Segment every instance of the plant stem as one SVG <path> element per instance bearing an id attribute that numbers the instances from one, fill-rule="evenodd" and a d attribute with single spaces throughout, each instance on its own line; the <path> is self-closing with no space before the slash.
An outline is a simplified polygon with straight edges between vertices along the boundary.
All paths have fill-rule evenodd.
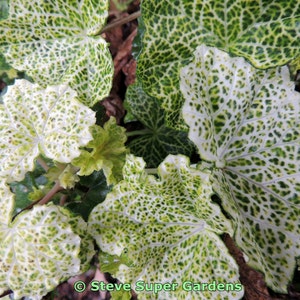
<path id="1" fill-rule="evenodd" d="M 141 16 L 141 12 L 139 11 L 138 11 L 131 14 L 126 17 L 119 19 L 107 25 L 98 33 L 95 35 L 99 35 L 103 33 L 111 30 L 117 27 L 125 24 L 131 22 L 131 21 L 136 19 Z"/>
<path id="2" fill-rule="evenodd" d="M 35 201 L 29 205 L 24 208 L 15 215 L 12 217 L 12 221 L 21 213 L 26 210 L 27 210 L 31 209 L 34 205 L 39 204 L 44 204 L 48 203 L 55 194 L 61 190 L 63 190 L 64 189 L 60 186 L 58 181 L 57 181 L 50 191 L 41 199 L 39 199 Z"/>
<path id="3" fill-rule="evenodd" d="M 38 203 L 41 205 L 48 203 L 56 193 L 64 189 L 60 186 L 60 185 L 59 181 L 56 181 L 54 186 L 51 189 Z"/>
<path id="4" fill-rule="evenodd" d="M 17 213 L 12 217 L 12 221 L 14 221 L 15 218 L 24 211 L 27 210 L 31 209 L 32 207 L 40 201 L 40 200 L 40 199 L 33 202 L 29 205 L 27 206 Z"/>
<path id="5" fill-rule="evenodd" d="M 40 157 L 39 158 L 38 156 L 37 161 L 40 165 L 45 171 L 48 171 L 49 167 L 45 161 Z"/>
<path id="6" fill-rule="evenodd" d="M 68 197 L 67 195 L 62 195 L 60 199 L 59 205 L 62 206 L 64 206 Z"/>
<path id="7" fill-rule="evenodd" d="M 137 130 L 129 132 L 126 132 L 127 137 L 135 136 L 139 135 L 143 135 L 150 134 L 152 131 L 149 129 L 144 129 L 142 130 Z"/>

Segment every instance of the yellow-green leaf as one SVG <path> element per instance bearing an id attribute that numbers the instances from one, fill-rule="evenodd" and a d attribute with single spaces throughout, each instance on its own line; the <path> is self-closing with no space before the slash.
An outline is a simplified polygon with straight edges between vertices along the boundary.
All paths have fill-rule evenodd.
<path id="1" fill-rule="evenodd" d="M 125 146 L 126 139 L 127 139 L 124 128 L 116 124 L 115 118 L 111 117 L 109 121 L 105 123 L 104 128 L 94 125 L 91 129 L 93 140 L 88 143 L 85 149 L 81 150 L 80 156 L 73 160 L 72 164 L 80 168 L 80 170 L 77 174 L 81 176 L 86 176 L 92 174 L 93 171 L 98 171 L 102 169 L 106 177 L 108 185 L 117 183 L 122 177 L 122 170 L 125 160 L 126 154 L 128 151 Z"/>

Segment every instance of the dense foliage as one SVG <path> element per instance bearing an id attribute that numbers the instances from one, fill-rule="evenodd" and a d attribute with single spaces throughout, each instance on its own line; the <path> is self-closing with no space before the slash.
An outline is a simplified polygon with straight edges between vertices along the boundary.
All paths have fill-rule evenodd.
<path id="1" fill-rule="evenodd" d="M 242 299 L 244 291 L 240 282 L 238 266 L 220 237 L 224 233 L 230 234 L 246 256 L 249 264 L 263 273 L 268 287 L 284 294 L 293 277 L 300 251 L 300 97 L 295 90 L 287 62 L 297 70 L 300 49 L 298 45 L 300 4 L 293 1 L 248 1 L 194 0 L 172 1 L 144 0 L 141 4 L 140 32 L 136 40 L 137 82 L 128 88 L 125 103 L 128 112 L 143 124 L 144 130 L 128 133 L 111 117 L 102 127 L 94 105 L 108 95 L 112 84 L 113 66 L 107 43 L 100 35 L 108 14 L 108 1 L 78 0 L 62 1 L 19 0 L 0 3 L 0 76 L 10 86 L 1 98 L 0 113 L 0 294 L 12 289 L 15 300 L 27 296 L 33 299 L 40 299 L 64 280 L 88 270 L 93 256 L 98 252 L 101 270 L 110 273 L 135 290 L 141 299 Z M 128 290 L 112 292 L 114 299 L 129 299 Z M 142 282 L 161 284 L 147 291 L 141 288 Z M 210 284 L 223 284 L 226 288 L 209 289 Z M 195 151 L 197 160 L 192 166 L 189 161 Z M 206 288 L 200 288 L 200 283 L 207 283 Z M 187 282 L 198 283 L 189 288 Z M 213 195 L 218 197 L 218 203 L 212 200 Z M 127 136 L 134 137 L 126 144 Z"/>

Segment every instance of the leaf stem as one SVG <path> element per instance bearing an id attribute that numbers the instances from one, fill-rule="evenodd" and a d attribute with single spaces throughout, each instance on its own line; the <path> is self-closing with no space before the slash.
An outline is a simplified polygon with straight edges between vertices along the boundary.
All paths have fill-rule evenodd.
<path id="1" fill-rule="evenodd" d="M 62 206 L 64 206 L 68 197 L 67 195 L 62 195 L 60 199 L 59 205 Z"/>
<path id="2" fill-rule="evenodd" d="M 51 189 L 38 203 L 41 205 L 48 203 L 52 198 L 55 194 L 64 189 L 60 186 L 60 185 L 59 181 L 56 181 L 54 186 Z"/>
<path id="3" fill-rule="evenodd" d="M 103 33 L 111 30 L 119 26 L 121 26 L 134 20 L 141 16 L 141 11 L 138 11 L 131 14 L 126 17 L 118 19 L 115 21 L 107 25 L 98 33 L 95 35 L 99 35 Z"/>
<path id="4" fill-rule="evenodd" d="M 59 181 L 57 181 L 50 191 L 46 194 L 44 198 L 40 199 L 37 200 L 31 203 L 25 207 L 12 217 L 12 221 L 21 213 L 26 210 L 28 210 L 30 209 L 37 204 L 45 204 L 49 202 L 55 194 L 64 189 L 59 185 Z"/>
<path id="5" fill-rule="evenodd" d="M 152 131 L 149 129 L 143 129 L 141 130 L 137 130 L 129 132 L 126 132 L 127 137 L 135 136 L 139 135 L 143 135 L 150 134 Z"/>
<path id="6" fill-rule="evenodd" d="M 49 167 L 45 161 L 44 161 L 42 157 L 38 157 L 37 160 L 37 161 L 40 165 L 45 171 L 48 171 Z"/>
<path id="7" fill-rule="evenodd" d="M 59 181 L 57 181 L 50 191 L 41 199 L 39 199 L 33 202 L 29 205 L 24 208 L 12 217 L 12 221 L 20 214 L 24 211 L 27 210 L 31 209 L 34 205 L 39 204 L 44 204 L 48 203 L 55 194 L 60 191 L 64 189 L 60 186 Z"/>

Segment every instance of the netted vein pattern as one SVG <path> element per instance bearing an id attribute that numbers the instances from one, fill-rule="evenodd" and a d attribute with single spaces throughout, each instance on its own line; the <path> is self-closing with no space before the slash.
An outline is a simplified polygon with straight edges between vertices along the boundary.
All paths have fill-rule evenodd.
<path id="1" fill-rule="evenodd" d="M 95 113 L 90 109 L 78 101 L 76 92 L 67 86 L 63 85 L 49 87 L 44 89 L 25 80 L 18 80 L 14 85 L 9 87 L 7 92 L 4 97 L 4 102 L 0 107 L 0 131 L 1 135 L 0 142 L 0 174 L 9 181 L 17 181 L 22 180 L 26 172 L 33 170 L 35 158 L 41 153 L 48 157 L 57 161 L 67 163 L 80 154 L 79 147 L 87 144 L 92 138 L 89 128 L 95 121 Z"/>
<path id="2" fill-rule="evenodd" d="M 212 189 L 209 179 L 209 173 L 204 173 L 190 167 L 187 157 L 169 155 L 158 168 L 159 179 L 144 172 L 145 163 L 141 158 L 137 158 L 132 155 L 128 155 L 123 171 L 124 180 L 115 186 L 104 202 L 95 207 L 90 215 L 88 226 L 90 234 L 95 237 L 98 244 L 103 251 L 113 255 L 120 256 L 127 247 L 127 260 L 131 262 L 130 266 L 122 265 L 114 275 L 123 282 L 131 282 L 133 287 L 137 281 L 166 283 L 167 282 L 178 282 L 178 288 L 172 292 L 161 291 L 155 295 L 145 292 L 141 292 L 141 297 L 148 299 L 154 298 L 159 299 L 240 299 L 244 291 L 215 291 L 187 292 L 183 290 L 181 286 L 184 281 L 201 282 L 238 282 L 238 268 L 222 241 L 218 235 L 224 232 L 232 233 L 231 223 L 221 212 L 219 207 L 211 201 Z"/>
<path id="3" fill-rule="evenodd" d="M 5 227 L 0 223 L 2 235 L 0 243 L 0 293 L 10 289 L 14 291 L 14 295 L 15 299 L 20 299 L 24 296 L 29 296 L 33 299 L 39 299 L 48 292 L 55 288 L 60 282 L 70 277 L 80 273 L 80 259 L 78 258 L 80 249 L 80 236 L 74 233 L 68 221 L 73 218 L 66 210 L 53 205 L 46 206 L 35 206 L 31 212 L 24 212 L 15 219 L 14 222 Z"/>
<path id="4" fill-rule="evenodd" d="M 149 0 L 142 2 L 141 8 L 145 32 L 143 32 L 141 52 L 139 58 L 137 72 L 139 78 L 146 93 L 157 98 L 166 112 L 166 121 L 169 126 L 184 128 L 181 114 L 181 110 L 184 100 L 179 90 L 179 69 L 188 62 L 197 46 L 203 44 L 219 48 L 238 56 L 243 56 L 258 68 L 268 68 L 285 64 L 300 54 L 299 41 L 300 28 L 299 23 L 300 17 L 300 2 L 281 0 L 277 1 L 265 0 L 260 1 L 238 0 L 193 0 L 171 1 Z"/>
<path id="5" fill-rule="evenodd" d="M 265 71 L 257 71 L 242 58 L 235 58 L 220 50 L 202 45 L 196 49 L 194 60 L 181 70 L 181 90 L 186 100 L 183 109 L 183 115 L 189 127 L 189 137 L 197 146 L 200 156 L 211 165 L 214 189 L 223 201 L 223 206 L 234 219 L 236 226 L 235 239 L 250 259 L 250 264 L 265 273 L 267 283 L 272 289 L 286 293 L 286 288 L 293 275 L 296 264 L 295 257 L 300 255 L 300 124 L 300 96 L 294 89 L 294 84 L 290 81 L 287 67 L 272 69 Z"/>
<path id="6" fill-rule="evenodd" d="M 68 84 L 77 91 L 79 99 L 86 105 L 91 106 L 108 95 L 110 91 L 113 73 L 113 67 L 110 53 L 107 44 L 102 37 L 96 36 L 104 24 L 107 16 L 108 0 L 96 1 L 92 0 L 52 1 L 28 0 L 11 1 L 9 18 L 0 22 L 0 52 L 4 54 L 8 62 L 16 69 L 24 71 L 38 83 L 43 86 L 49 85 Z"/>

